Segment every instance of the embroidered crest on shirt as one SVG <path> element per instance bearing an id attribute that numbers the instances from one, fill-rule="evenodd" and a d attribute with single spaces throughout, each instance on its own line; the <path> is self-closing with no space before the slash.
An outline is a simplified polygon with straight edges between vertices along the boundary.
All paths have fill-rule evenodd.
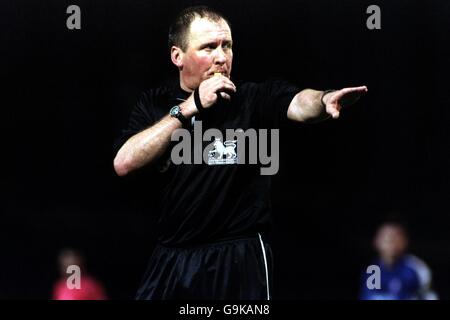
<path id="1" fill-rule="evenodd" d="M 233 164 L 237 164 L 238 160 L 236 149 L 237 140 L 228 140 L 223 143 L 219 138 L 215 138 L 214 146 L 213 150 L 209 151 L 208 156 L 208 165 L 214 165 Z"/>

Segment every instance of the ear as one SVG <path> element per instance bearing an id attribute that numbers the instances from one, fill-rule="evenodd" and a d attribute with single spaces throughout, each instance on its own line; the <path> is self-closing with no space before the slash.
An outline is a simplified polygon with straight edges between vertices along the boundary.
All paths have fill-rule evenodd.
<path id="1" fill-rule="evenodd" d="M 172 46 L 171 51 L 171 57 L 172 63 L 180 69 L 183 67 L 183 57 L 184 53 L 181 48 L 174 46 Z"/>

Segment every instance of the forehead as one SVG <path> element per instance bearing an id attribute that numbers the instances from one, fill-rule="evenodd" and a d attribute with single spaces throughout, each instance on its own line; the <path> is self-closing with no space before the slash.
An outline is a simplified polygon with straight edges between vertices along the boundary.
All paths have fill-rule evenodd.
<path id="1" fill-rule="evenodd" d="M 403 230 L 401 227 L 390 225 L 386 225 L 381 228 L 378 234 L 378 236 L 383 238 L 392 237 L 405 237 L 405 235 Z"/>
<path id="2" fill-rule="evenodd" d="M 224 20 L 216 21 L 212 21 L 208 19 L 202 18 L 196 18 L 191 24 L 190 29 L 189 40 L 189 44 L 194 46 L 202 43 L 221 40 L 225 40 L 232 41 L 231 31 L 228 25 Z"/>

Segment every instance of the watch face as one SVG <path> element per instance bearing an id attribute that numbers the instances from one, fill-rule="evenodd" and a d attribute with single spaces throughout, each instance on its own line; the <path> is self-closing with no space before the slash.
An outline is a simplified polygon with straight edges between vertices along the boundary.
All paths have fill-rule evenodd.
<path id="1" fill-rule="evenodd" d="M 177 116 L 180 111 L 180 110 L 179 106 L 175 106 L 171 108 L 170 111 L 170 115 L 173 116 Z"/>

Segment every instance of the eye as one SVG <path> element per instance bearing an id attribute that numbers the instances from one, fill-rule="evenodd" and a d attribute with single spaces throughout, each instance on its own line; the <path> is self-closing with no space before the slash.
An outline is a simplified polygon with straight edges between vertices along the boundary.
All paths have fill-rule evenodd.
<path id="1" fill-rule="evenodd" d="M 203 46 L 202 49 L 208 51 L 214 50 L 216 47 L 214 44 L 207 44 Z"/>

